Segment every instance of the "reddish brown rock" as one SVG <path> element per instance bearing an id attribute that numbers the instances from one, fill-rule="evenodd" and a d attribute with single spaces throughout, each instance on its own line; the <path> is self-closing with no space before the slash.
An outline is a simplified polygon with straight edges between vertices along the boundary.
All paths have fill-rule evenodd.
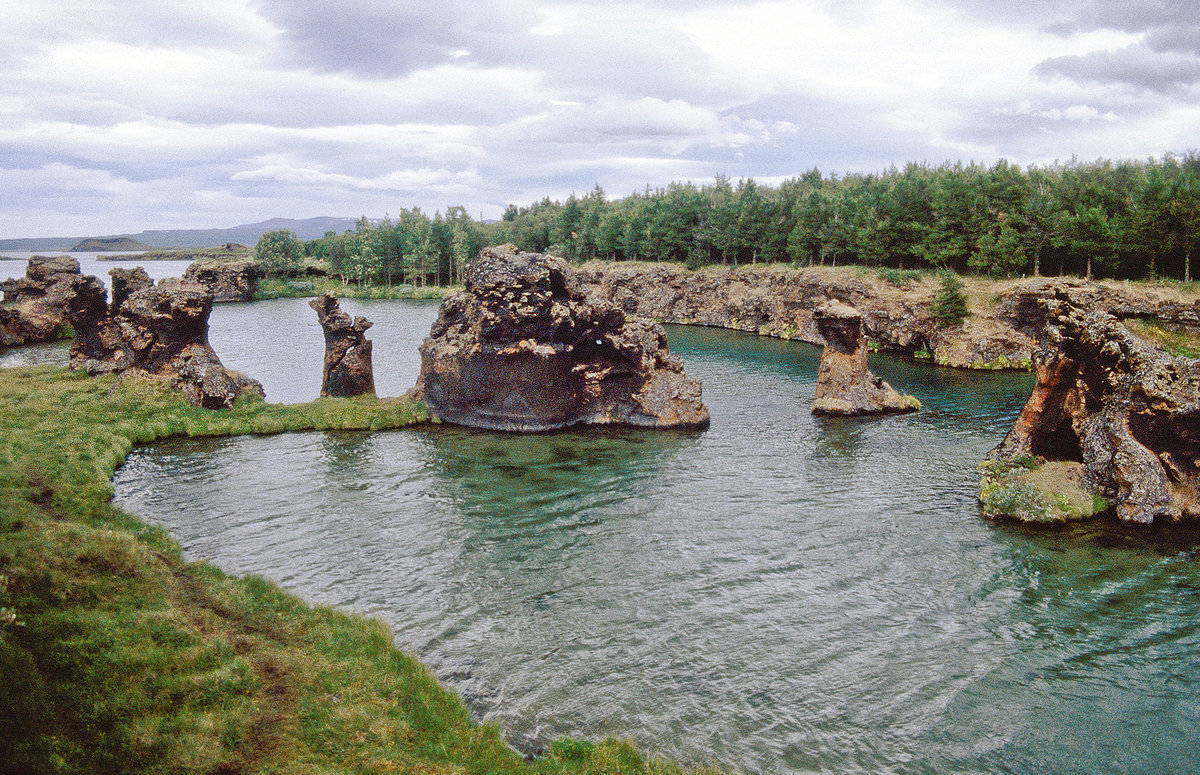
<path id="1" fill-rule="evenodd" d="M 864 415 L 911 412 L 920 409 L 920 403 L 916 398 L 901 394 L 869 371 L 867 360 L 867 343 L 862 334 L 862 316 L 856 309 L 833 299 L 822 304 L 814 311 L 813 316 L 825 343 L 819 370 L 812 412 L 816 414 L 845 415 Z"/>
<path id="2" fill-rule="evenodd" d="M 130 293 L 115 312 L 110 311 L 103 287 L 97 278 L 89 276 L 72 279 L 67 297 L 67 310 L 76 333 L 71 350 L 71 367 L 91 374 L 120 373 L 132 370 L 170 378 L 173 387 L 181 392 L 192 405 L 213 409 L 227 408 L 242 394 L 264 395 L 259 382 L 225 369 L 208 342 L 208 321 L 213 299 L 207 288 L 195 283 L 168 281 Z"/>
<path id="3" fill-rule="evenodd" d="M 59 339 L 64 328 L 65 318 L 62 310 L 38 301 L 29 301 L 10 306 L 0 307 L 0 347 L 8 347 Z"/>
<path id="4" fill-rule="evenodd" d="M 373 324 L 364 317 L 352 318 L 341 310 L 337 299 L 333 294 L 327 293 L 308 302 L 316 312 L 324 333 L 325 349 L 321 395 L 347 397 L 375 393 L 372 359 L 372 343 L 365 338 L 365 332 Z"/>
<path id="5" fill-rule="evenodd" d="M 1013 460 L 1077 463 L 1084 489 L 1112 505 L 1120 519 L 1138 524 L 1200 516 L 1200 361 L 1172 356 L 1133 336 L 1112 314 L 1085 309 L 1069 288 L 1061 287 L 1041 303 L 1038 313 L 1047 321 L 1043 333 L 1048 346 L 1035 357 L 1037 383 L 1030 398 L 1004 441 L 988 455 L 992 464 L 1012 464 Z"/>
<path id="6" fill-rule="evenodd" d="M 710 415 L 702 402 L 700 382 L 686 376 L 681 360 L 668 352 L 665 330 L 653 321 L 632 317 L 610 302 L 585 299 L 577 277 L 562 258 L 522 252 L 510 245 L 483 249 L 468 269 L 465 291 L 446 298 L 429 336 L 421 346 L 422 368 L 416 391 L 434 415 L 450 422 L 489 429 L 526 432 L 545 431 L 580 424 L 621 424 L 651 427 L 707 427 Z"/>

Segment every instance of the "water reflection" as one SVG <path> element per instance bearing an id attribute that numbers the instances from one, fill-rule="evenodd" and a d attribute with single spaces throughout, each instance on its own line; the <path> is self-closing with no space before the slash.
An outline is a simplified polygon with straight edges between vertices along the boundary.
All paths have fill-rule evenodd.
<path id="1" fill-rule="evenodd" d="M 438 426 L 420 432 L 426 460 L 438 486 L 464 514 L 477 515 L 499 523 L 519 523 L 534 513 L 548 519 L 560 514 L 585 514 L 617 498 L 639 497 L 676 455 L 696 447 L 698 432 L 658 432 L 641 429 L 573 429 L 554 433 L 530 435 L 490 433 L 452 426 Z"/>

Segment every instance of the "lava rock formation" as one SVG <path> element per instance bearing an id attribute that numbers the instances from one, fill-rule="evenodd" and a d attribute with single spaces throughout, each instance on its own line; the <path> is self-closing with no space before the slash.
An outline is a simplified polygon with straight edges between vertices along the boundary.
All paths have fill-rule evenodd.
<path id="1" fill-rule="evenodd" d="M 324 333 L 325 349 L 321 395 L 347 397 L 375 393 L 372 358 L 372 342 L 365 338 L 365 331 L 373 325 L 364 317 L 352 318 L 341 309 L 337 298 L 330 292 L 310 301 L 309 305 L 316 311 Z"/>
<path id="2" fill-rule="evenodd" d="M 1200 360 L 1172 356 L 1134 336 L 1111 314 L 1087 310 L 1066 285 L 1041 302 L 1038 313 L 1046 321 L 1043 334 L 1049 346 L 1035 354 L 1036 387 L 1005 440 L 987 456 L 992 464 L 1028 459 L 1077 463 L 1082 484 L 1090 492 L 1110 502 L 1121 520 L 1138 524 L 1200 516 Z"/>
<path id="3" fill-rule="evenodd" d="M 83 370 L 90 374 L 121 373 L 131 370 L 167 377 L 192 405 L 212 409 L 227 408 L 244 392 L 263 397 L 261 383 L 224 368 L 208 341 L 208 320 L 212 305 L 212 295 L 206 287 L 197 283 L 169 280 L 130 292 L 127 285 L 119 294 L 126 294 L 115 311 L 110 310 L 103 285 L 95 276 L 76 276 L 71 281 L 66 297 L 67 313 L 76 333 L 71 349 L 71 368 Z M 141 284 L 140 275 L 135 275 L 134 283 Z"/>
<path id="4" fill-rule="evenodd" d="M 682 360 L 668 352 L 665 329 L 653 321 L 630 316 L 608 301 L 586 299 L 576 276 L 564 259 L 520 251 L 513 245 L 485 248 L 470 265 L 465 280 L 466 291 L 445 298 L 429 337 L 421 344 L 422 367 L 415 392 L 435 416 L 449 422 L 494 430 L 537 432 L 584 424 L 619 424 L 650 427 L 708 427 L 709 412 L 702 402 L 700 382 L 685 375 Z"/>
<path id="5" fill-rule="evenodd" d="M 919 410 L 920 402 L 914 397 L 902 394 L 869 371 L 867 360 L 867 343 L 862 334 L 862 315 L 857 310 L 835 299 L 819 305 L 812 315 L 826 344 L 818 371 L 818 378 L 812 410 L 813 414 L 844 415 L 867 415 L 910 412 Z"/>

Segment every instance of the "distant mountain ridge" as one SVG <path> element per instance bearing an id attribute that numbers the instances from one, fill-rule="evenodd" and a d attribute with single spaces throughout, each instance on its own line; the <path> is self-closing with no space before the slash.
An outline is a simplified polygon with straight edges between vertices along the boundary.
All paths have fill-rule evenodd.
<path id="1" fill-rule="evenodd" d="M 26 238 L 0 240 L 0 250 L 21 251 L 68 251 L 86 240 L 108 240 L 131 239 L 157 249 L 185 248 L 202 248 L 227 243 L 240 243 L 253 246 L 264 232 L 277 229 L 286 229 L 296 232 L 300 239 L 318 239 L 330 230 L 340 233 L 353 228 L 358 219 L 322 216 L 304 219 L 273 218 L 259 223 L 242 225 L 228 228 L 161 230 L 149 230 L 134 234 L 94 236 Z"/>

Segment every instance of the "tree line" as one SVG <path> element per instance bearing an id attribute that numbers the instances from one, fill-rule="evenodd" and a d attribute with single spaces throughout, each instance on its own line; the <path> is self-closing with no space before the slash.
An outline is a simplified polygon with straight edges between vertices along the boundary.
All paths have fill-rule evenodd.
<path id="1" fill-rule="evenodd" d="M 429 217 L 418 208 L 402 209 L 394 219 L 390 215 L 376 223 L 362 216 L 353 228 L 342 233 L 328 232 L 320 239 L 302 241 L 290 230 L 276 230 L 263 233 L 255 248 L 256 257 L 273 275 L 292 275 L 301 274 L 312 260 L 318 260 L 325 272 L 341 277 L 346 283 L 387 285 L 408 284 L 420 287 L 431 285 L 452 285 L 461 283 L 466 264 L 484 247 L 493 241 L 486 223 L 473 220 L 460 205 Z"/>
<path id="2" fill-rule="evenodd" d="M 855 264 L 902 269 L 933 269 L 996 276 L 1035 274 L 1098 276 L 1135 279 L 1170 278 L 1191 281 L 1191 258 L 1200 242 L 1200 154 L 1192 153 L 1142 161 L 1070 162 L 1026 169 L 1002 160 L 989 166 L 972 163 L 915 164 L 871 174 L 823 175 L 817 168 L 773 186 L 720 177 L 705 186 L 683 181 L 610 200 L 598 185 L 586 194 L 555 202 L 547 198 L 528 206 L 509 205 L 499 222 L 476 222 L 459 206 L 430 218 L 415 208 L 373 225 L 364 218 L 354 231 L 304 243 L 303 253 L 324 258 L 330 270 L 352 281 L 450 284 L 460 281 L 466 262 L 484 245 L 510 241 L 526 251 L 556 253 L 576 262 L 591 259 L 673 261 L 691 266 L 784 263 L 799 265 Z"/>

